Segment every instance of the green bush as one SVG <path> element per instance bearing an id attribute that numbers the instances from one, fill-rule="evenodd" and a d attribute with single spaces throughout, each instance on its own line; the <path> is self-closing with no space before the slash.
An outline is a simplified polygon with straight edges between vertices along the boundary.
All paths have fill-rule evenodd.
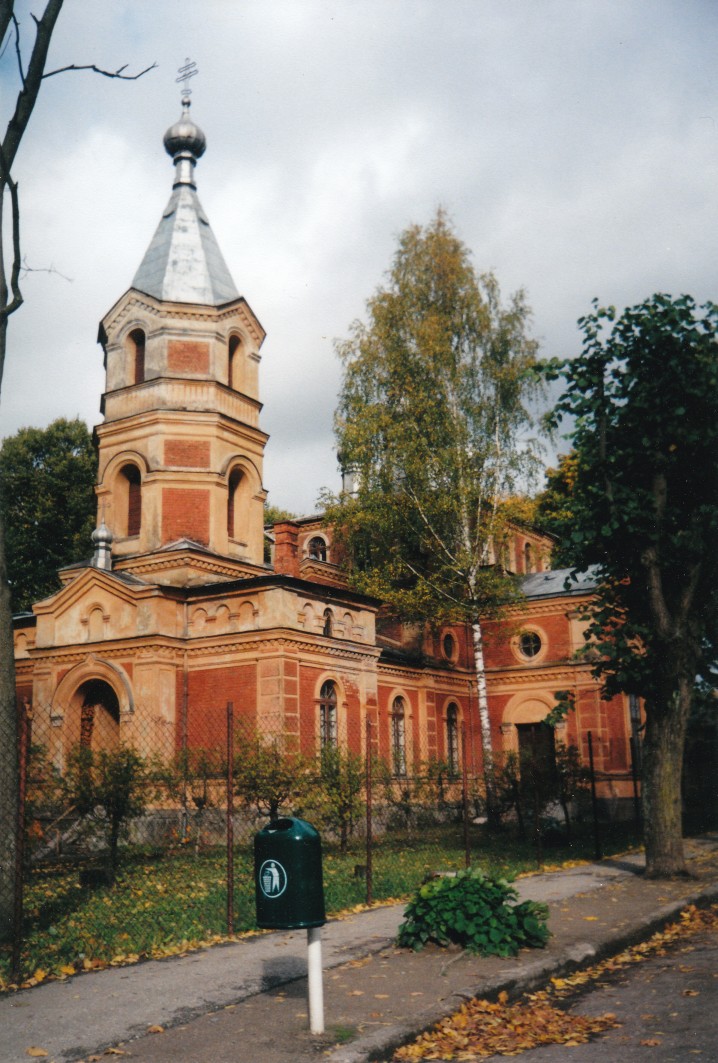
<path id="1" fill-rule="evenodd" d="M 517 904 L 518 892 L 504 879 L 487 874 L 476 867 L 459 871 L 454 877 L 443 876 L 430 881 L 419 888 L 405 909 L 405 920 L 399 928 L 397 944 L 419 951 L 430 940 L 444 946 L 455 942 L 469 951 L 483 955 L 514 956 L 521 947 L 544 947 L 549 937 L 546 921 L 548 912 L 545 905 L 529 901 Z"/>

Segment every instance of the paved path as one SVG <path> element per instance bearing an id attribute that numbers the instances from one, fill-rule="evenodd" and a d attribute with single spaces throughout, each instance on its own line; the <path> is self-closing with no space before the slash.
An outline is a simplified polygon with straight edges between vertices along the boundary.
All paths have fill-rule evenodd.
<path id="1" fill-rule="evenodd" d="M 306 936 L 304 932 L 262 934 L 179 957 L 80 975 L 62 983 L 49 983 L 0 999 L 0 1062 L 26 1062 L 28 1046 L 43 1047 L 55 1063 L 70 1063 L 117 1044 L 134 1059 L 188 1063 L 274 1063 L 315 1059 L 318 1045 L 337 1063 L 363 1060 L 417 1031 L 456 1005 L 456 993 L 495 992 L 501 987 L 519 988 L 640 937 L 687 902 L 718 898 L 718 836 L 702 839 L 690 848 L 698 879 L 691 882 L 651 883 L 640 877 L 641 857 L 628 857 L 520 879 L 520 896 L 550 903 L 552 939 L 547 949 L 523 952 L 514 960 L 481 959 L 434 948 L 418 955 L 391 947 L 403 910 L 401 905 L 381 907 L 327 924 L 323 931 L 328 1036 L 319 1043 L 306 1032 Z M 164 1034 L 146 1036 L 151 1026 L 165 1027 Z M 332 1049 L 336 1039 L 351 1038 L 349 1045 Z"/>

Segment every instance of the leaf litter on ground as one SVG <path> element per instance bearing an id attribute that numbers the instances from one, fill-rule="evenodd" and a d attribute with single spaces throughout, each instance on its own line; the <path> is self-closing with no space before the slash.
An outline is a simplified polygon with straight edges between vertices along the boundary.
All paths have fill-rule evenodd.
<path id="1" fill-rule="evenodd" d="M 496 1002 L 474 998 L 412 1042 L 398 1049 L 393 1056 L 393 1061 L 404 1063 L 421 1060 L 445 1060 L 463 1063 L 496 1055 L 513 1056 L 545 1044 L 562 1044 L 568 1047 L 584 1043 L 597 1034 L 620 1025 L 612 1012 L 592 1018 L 566 1011 L 567 1002 L 592 983 L 650 957 L 665 955 L 668 947 L 701 931 L 718 929 L 718 904 L 704 910 L 690 905 L 680 913 L 679 919 L 645 941 L 629 948 L 593 966 L 562 977 L 554 977 L 543 990 L 529 994 L 510 1004 L 506 991 L 500 993 Z"/>

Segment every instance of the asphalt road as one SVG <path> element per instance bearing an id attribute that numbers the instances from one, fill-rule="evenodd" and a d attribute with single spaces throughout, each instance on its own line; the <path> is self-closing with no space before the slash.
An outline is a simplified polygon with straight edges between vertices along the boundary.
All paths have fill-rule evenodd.
<path id="1" fill-rule="evenodd" d="M 653 957 L 624 970 L 583 996 L 571 1010 L 586 1015 L 613 1013 L 622 1025 L 586 1044 L 569 1048 L 559 1045 L 545 1046 L 520 1054 L 521 1063 L 604 1063 L 615 1063 L 643 1059 L 652 1063 L 687 1063 L 691 1060 L 714 1063 L 718 1060 L 718 931 L 699 933 L 674 945 L 666 955 Z M 498 1060 L 506 1057 L 492 1056 L 491 1060 Z M 486 1056 L 481 1058 L 481 1063 L 488 1063 Z"/>

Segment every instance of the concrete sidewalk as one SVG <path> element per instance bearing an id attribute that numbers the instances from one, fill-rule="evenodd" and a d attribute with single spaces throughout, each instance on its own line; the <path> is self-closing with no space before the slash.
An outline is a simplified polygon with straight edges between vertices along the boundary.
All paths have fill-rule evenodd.
<path id="1" fill-rule="evenodd" d="M 179 957 L 81 975 L 61 983 L 50 983 L 0 999 L 0 1062 L 17 1063 L 28 1059 L 28 1047 L 43 1048 L 56 1063 L 84 1060 L 114 1046 L 130 1059 L 152 1063 L 298 1063 L 316 1059 L 318 1052 L 335 1063 L 382 1059 L 391 1049 L 456 1007 L 467 996 L 520 990 L 546 981 L 553 974 L 617 950 L 657 929 L 685 904 L 718 900 L 718 836 L 710 836 L 687 843 L 694 881 L 652 882 L 641 877 L 641 857 L 623 858 L 525 878 L 517 883 L 521 897 L 549 903 L 552 938 L 546 950 L 526 950 L 513 960 L 471 957 L 459 950 L 430 948 L 417 955 L 392 946 L 404 906 L 386 906 L 328 923 L 323 932 L 327 1034 L 321 1039 L 308 1034 L 306 1007 L 306 936 L 304 932 L 263 934 Z"/>

